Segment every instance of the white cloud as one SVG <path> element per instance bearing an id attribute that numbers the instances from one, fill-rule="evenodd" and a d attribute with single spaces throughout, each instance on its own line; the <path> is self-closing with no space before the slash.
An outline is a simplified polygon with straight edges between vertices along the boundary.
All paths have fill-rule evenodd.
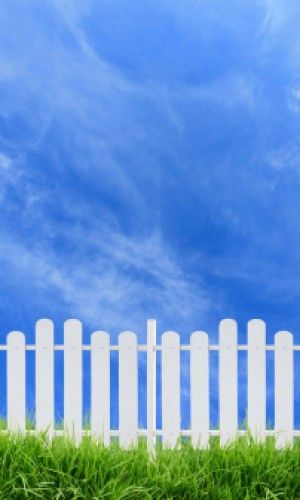
<path id="1" fill-rule="evenodd" d="M 139 216 L 149 212 L 147 193 L 137 187 L 142 185 L 139 178 L 156 188 L 160 174 L 160 164 L 151 172 L 148 163 L 148 155 L 158 157 L 159 148 L 165 148 L 175 164 L 177 160 L 162 126 L 164 119 L 178 135 L 189 132 L 176 106 L 178 102 L 191 104 L 200 101 L 227 107 L 243 107 L 256 112 L 261 90 L 259 82 L 247 72 L 244 76 L 238 69 L 210 83 L 196 86 L 165 87 L 157 83 L 139 83 L 131 81 L 101 58 L 87 42 L 84 32 L 79 29 L 76 18 L 89 2 L 75 2 L 64 2 L 68 9 L 56 1 L 57 11 L 77 44 L 64 44 L 56 33 L 51 46 L 46 34 L 38 32 L 38 43 L 34 35 L 30 41 L 22 33 L 10 31 L 10 44 L 15 47 L 10 56 L 10 73 L 22 63 L 22 71 L 16 71 L 14 99 L 6 99 L 1 112 L 7 117 L 20 113 L 30 130 L 21 146 L 23 152 L 44 150 L 48 134 L 55 126 L 61 135 L 60 144 L 67 153 L 67 160 L 59 158 L 49 175 L 50 182 L 71 165 L 87 187 L 92 183 L 93 188 L 107 184 L 107 192 L 113 194 L 118 201 L 122 195 Z M 16 276 L 24 275 L 29 282 L 34 282 L 39 295 L 46 304 L 50 289 L 55 289 L 58 300 L 90 322 L 105 322 L 117 328 L 126 317 L 133 323 L 144 322 L 144 312 L 150 303 L 160 317 L 173 318 L 178 325 L 187 321 L 192 317 L 203 317 L 211 306 L 210 299 L 200 283 L 185 274 L 175 256 L 158 231 L 146 236 L 126 236 L 119 231 L 112 211 L 101 206 L 101 218 L 105 210 L 113 225 L 109 227 L 96 222 L 100 203 L 92 206 L 87 188 L 86 202 L 81 206 L 74 195 L 69 198 L 66 186 L 63 197 L 55 188 L 43 206 L 48 194 L 44 186 L 42 194 L 36 181 L 37 174 L 24 160 L 18 180 L 14 177 L 14 188 L 19 181 L 20 194 L 27 196 L 27 203 L 22 213 L 23 218 L 36 223 L 38 240 L 40 228 L 49 223 L 50 240 L 41 247 L 35 240 L 31 249 L 3 236 L 0 259 L 14 264 Z M 51 245 L 51 238 L 59 241 L 60 227 L 51 226 L 47 218 L 51 213 L 51 198 L 55 200 L 57 210 L 77 224 L 76 228 L 70 222 L 68 243 L 72 249 L 69 256 L 55 252 Z M 252 279 L 253 271 L 247 264 L 248 255 L 239 271 L 236 262 L 226 261 L 224 265 L 214 255 L 208 265 L 217 273 L 225 269 L 227 276 L 236 276 L 240 272 L 248 279 Z M 276 170 L 297 164 L 299 150 L 270 152 L 269 163 Z M 269 2 L 270 6 L 265 28 L 274 30 L 281 22 L 274 14 L 274 2 Z M 130 158 L 138 159 L 133 169 L 114 156 L 116 146 Z M 146 121 L 147 112 L 141 118 L 137 107 L 146 111 L 155 105 L 156 119 L 154 125 Z M 242 223 L 238 211 L 228 209 L 226 218 L 234 221 L 236 226 Z M 12 164 L 10 158 L 0 155 L 0 169 L 10 172 Z M 19 48 L 21 43 L 29 49 L 21 55 Z M 95 230 L 82 229 L 85 224 Z M 184 161 L 179 166 L 184 173 Z M 196 248 L 197 254 L 201 260 L 201 252 Z M 190 256 L 186 256 L 186 262 L 190 262 Z M 200 175 L 206 176 L 204 168 Z M 294 97 L 299 98 L 296 89 Z"/>
<path id="2" fill-rule="evenodd" d="M 246 78 L 241 74 L 237 73 L 231 73 L 210 83 L 194 86 L 178 86 L 175 91 L 170 90 L 168 95 L 180 100 L 191 100 L 207 102 L 211 101 L 225 107 L 244 106 L 251 110 L 255 110 L 255 106 L 260 89 L 259 82 L 254 79 Z"/>
<path id="3" fill-rule="evenodd" d="M 0 248 L 0 262 L 13 265 L 15 278 L 20 282 L 28 280 L 40 302 L 49 303 L 49 297 L 54 295 L 53 312 L 57 307 L 57 303 L 63 303 L 68 311 L 76 311 L 77 315 L 89 324 L 114 328 L 144 327 L 147 311 L 154 311 L 157 318 L 171 322 L 179 328 L 190 323 L 195 317 L 204 318 L 210 308 L 210 301 L 204 290 L 182 271 L 163 242 L 159 233 L 155 232 L 144 238 L 140 237 L 130 238 L 106 228 L 99 234 L 90 234 L 90 240 L 86 242 L 86 236 L 80 231 L 72 233 L 70 237 L 78 251 L 69 258 L 66 254 L 55 255 L 53 251 L 37 246 L 29 250 L 25 245 L 2 238 Z M 90 257 L 82 256 L 81 241 L 84 248 L 88 243 Z"/>
<path id="4" fill-rule="evenodd" d="M 293 96 L 297 99 L 295 100 L 300 100 L 300 89 L 298 88 L 294 89 L 292 89 L 292 92 Z"/>
<path id="5" fill-rule="evenodd" d="M 293 175 L 293 174 L 300 175 L 300 144 L 295 142 L 289 142 L 281 147 L 273 150 L 268 153 L 267 158 L 268 163 L 274 170 L 279 172 L 284 171 L 288 172 Z"/>
<path id="6" fill-rule="evenodd" d="M 300 110 L 300 89 L 298 88 L 291 88 L 287 93 L 287 103 L 290 110 L 296 114 L 299 114 Z"/>
<path id="7" fill-rule="evenodd" d="M 12 159 L 4 153 L 0 152 L 0 170 L 7 171 L 12 167 Z"/>
<path id="8" fill-rule="evenodd" d="M 0 203 L 2 202 L 5 195 L 6 190 L 7 186 L 14 184 L 18 175 L 12 167 L 13 165 L 13 160 L 7 155 L 2 152 L 0 152 Z"/>
<path id="9" fill-rule="evenodd" d="M 261 31 L 270 35 L 276 35 L 277 33 L 282 27 L 287 18 L 288 12 L 287 2 L 283 2 L 282 0 L 259 0 L 259 4 L 262 5 L 265 10 L 263 21 L 261 27 Z"/>

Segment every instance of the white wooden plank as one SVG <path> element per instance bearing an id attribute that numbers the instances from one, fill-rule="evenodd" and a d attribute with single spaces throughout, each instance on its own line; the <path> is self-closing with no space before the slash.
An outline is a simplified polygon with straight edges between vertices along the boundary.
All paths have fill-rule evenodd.
<path id="1" fill-rule="evenodd" d="M 208 339 L 207 333 L 199 331 L 195 331 L 191 336 L 190 345 L 191 343 L 190 372 L 190 385 L 191 427 L 192 445 L 195 447 L 206 448 L 209 443 L 209 362 Z"/>
<path id="2" fill-rule="evenodd" d="M 137 337 L 135 333 L 129 332 L 122 332 L 119 336 L 119 440 L 120 446 L 126 449 L 136 444 L 138 439 L 138 381 L 137 358 Z"/>
<path id="3" fill-rule="evenodd" d="M 49 437 L 52 437 L 54 425 L 54 348 L 53 344 L 54 332 L 53 322 L 48 319 L 42 319 L 37 321 L 36 326 L 36 361 L 35 368 L 36 390 L 36 427 L 37 431 L 47 431 Z"/>
<path id="4" fill-rule="evenodd" d="M 101 331 L 96 331 L 91 336 L 91 430 L 94 437 L 102 441 L 104 445 L 110 445 L 110 349 L 110 339 L 108 333 Z"/>
<path id="5" fill-rule="evenodd" d="M 231 319 L 225 319 L 220 322 L 219 329 L 219 342 L 220 346 L 219 357 L 219 409 L 220 431 L 220 445 L 225 445 L 236 438 L 238 423 L 238 405 L 237 382 L 237 325 L 235 321 Z"/>
<path id="6" fill-rule="evenodd" d="M 280 448 L 293 444 L 294 411 L 294 383 L 293 348 L 293 335 L 289 332 L 285 331 L 281 331 L 275 334 L 275 433 L 276 447 Z"/>
<path id="7" fill-rule="evenodd" d="M 248 322 L 248 424 L 249 430 L 254 440 L 261 442 L 265 441 L 266 421 L 266 336 L 266 325 L 262 320 L 254 319 Z"/>
<path id="8" fill-rule="evenodd" d="M 162 336 L 162 438 L 164 447 L 174 448 L 177 444 L 180 433 L 180 349 L 180 339 L 178 333 L 169 331 L 164 333 Z"/>
<path id="9" fill-rule="evenodd" d="M 12 431 L 23 432 L 25 431 L 26 418 L 25 397 L 25 338 L 23 333 L 18 331 L 11 331 L 7 337 L 7 416 L 8 430 Z"/>
<path id="10" fill-rule="evenodd" d="M 75 319 L 69 319 L 64 324 L 64 429 L 77 443 L 80 441 L 82 434 L 82 326 L 80 321 Z"/>
<path id="11" fill-rule="evenodd" d="M 151 319 L 147 321 L 147 443 L 149 452 L 152 453 L 155 451 L 156 439 L 156 352 L 155 348 L 156 344 L 156 321 Z"/>

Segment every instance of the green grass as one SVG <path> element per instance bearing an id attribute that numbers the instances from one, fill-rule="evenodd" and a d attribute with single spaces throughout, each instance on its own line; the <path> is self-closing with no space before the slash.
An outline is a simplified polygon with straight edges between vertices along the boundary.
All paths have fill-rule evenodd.
<path id="1" fill-rule="evenodd" d="M 275 451 L 272 438 L 264 445 L 247 444 L 245 439 L 240 439 L 225 449 L 220 449 L 217 439 L 212 439 L 211 448 L 207 451 L 194 450 L 186 443 L 176 450 L 164 450 L 158 445 L 155 459 L 150 459 L 143 441 L 136 449 L 128 451 L 121 450 L 115 442 L 108 449 L 85 437 L 77 448 L 67 437 L 55 437 L 50 445 L 41 434 L 37 437 L 0 434 L 0 499 L 20 498 L 61 499 L 232 499 L 300 499 L 300 443 L 289 449 Z"/>

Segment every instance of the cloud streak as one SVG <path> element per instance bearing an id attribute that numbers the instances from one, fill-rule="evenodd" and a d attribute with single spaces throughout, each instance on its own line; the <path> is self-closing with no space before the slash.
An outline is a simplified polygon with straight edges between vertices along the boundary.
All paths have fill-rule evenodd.
<path id="1" fill-rule="evenodd" d="M 15 266 L 16 275 L 32 276 L 38 294 L 46 298 L 48 287 L 52 308 L 56 307 L 53 297 L 57 292 L 64 311 L 79 311 L 91 324 L 101 320 L 116 329 L 124 316 L 132 317 L 132 323 L 141 325 L 148 314 L 159 316 L 164 324 L 175 323 L 213 329 L 211 317 L 239 313 L 243 322 L 253 310 L 272 319 L 267 300 L 286 302 L 287 289 L 291 294 L 290 308 L 299 296 L 297 248 L 300 238 L 296 223 L 299 206 L 297 190 L 299 114 L 295 112 L 299 83 L 295 75 L 297 35 L 291 23 L 295 13 L 291 3 L 256 2 L 246 7 L 233 1 L 216 11 L 216 3 L 190 2 L 184 7 L 167 1 L 147 3 L 140 9 L 122 5 L 98 4 L 91 2 L 53 2 L 43 8 L 35 5 L 34 14 L 25 11 L 23 23 L 13 15 L 16 4 L 3 9 L 0 78 L 2 92 L 0 148 L 2 261 Z M 284 33 L 283 49 L 279 48 L 273 33 Z M 242 299 L 245 294 L 254 307 L 248 309 Z M 25 303 L 22 307 L 39 311 L 39 306 Z M 93 19 L 102 19 L 102 31 Z M 285 269 L 284 278 L 277 277 L 280 269 Z M 256 286 L 265 305 L 257 299 Z M 4 280 L 7 269 L 4 264 L 2 272 Z"/>
<path id="2" fill-rule="evenodd" d="M 3 268 L 12 266 L 18 281 L 30 283 L 30 287 L 44 305 L 48 303 L 48 297 L 54 295 L 57 305 L 53 304 L 55 314 L 58 305 L 76 314 L 90 326 L 110 329 L 114 332 L 124 329 L 135 328 L 144 331 L 146 317 L 154 316 L 163 323 L 174 324 L 175 317 L 178 328 L 192 322 L 191 305 L 193 303 L 193 314 L 206 315 L 209 307 L 209 299 L 203 290 L 193 284 L 193 280 L 184 275 L 164 245 L 159 234 L 155 232 L 144 239 L 139 238 L 135 240 L 127 238 L 106 228 L 101 234 L 85 235 L 81 231 L 70 235 L 74 246 L 78 249 L 75 256 L 51 254 L 42 248 L 29 249 L 15 242 L 2 242 L 0 248 L 0 258 Z M 80 265 L 83 246 L 90 252 L 90 259 L 84 259 L 84 266 Z"/>

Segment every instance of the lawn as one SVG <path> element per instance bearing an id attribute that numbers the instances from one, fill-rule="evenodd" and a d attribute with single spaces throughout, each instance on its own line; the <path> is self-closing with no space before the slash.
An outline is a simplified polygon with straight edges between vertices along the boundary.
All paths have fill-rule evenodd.
<path id="1" fill-rule="evenodd" d="M 240 439 L 225 449 L 220 448 L 217 440 L 213 439 L 209 451 L 193 450 L 188 443 L 183 443 L 178 450 L 162 450 L 158 444 L 155 459 L 148 455 L 144 442 L 140 443 L 138 448 L 128 451 L 121 450 L 115 442 L 108 449 L 85 437 L 77 448 L 67 437 L 56 437 L 49 445 L 42 435 L 36 436 L 1 435 L 0 437 L 0 498 L 5 500 L 11 498 L 72 499 L 179 499 L 253 499 L 264 498 L 293 499 L 300 498 L 300 444 L 296 443 L 292 449 L 276 451 L 271 437 L 264 446 L 246 443 L 246 439 Z"/>

